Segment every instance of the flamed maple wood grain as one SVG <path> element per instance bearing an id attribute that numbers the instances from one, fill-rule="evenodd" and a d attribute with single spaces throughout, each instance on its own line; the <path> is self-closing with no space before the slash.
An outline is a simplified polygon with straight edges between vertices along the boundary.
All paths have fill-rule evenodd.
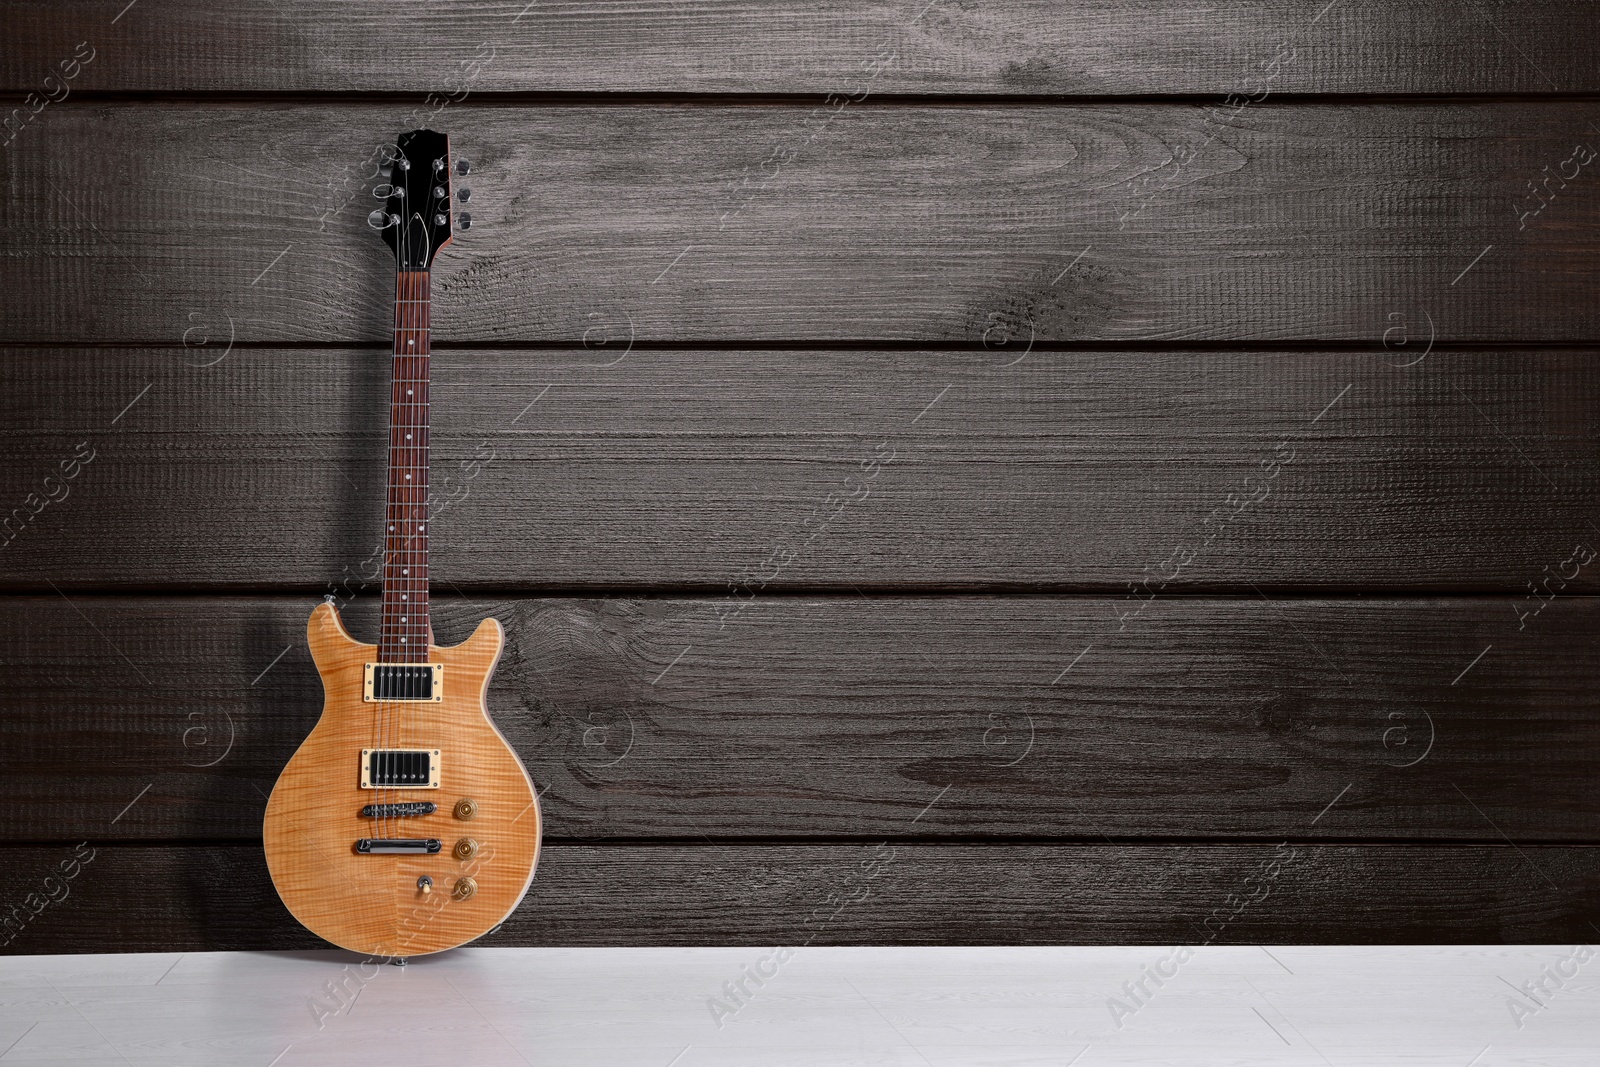
<path id="1" fill-rule="evenodd" d="M 684 350 L 504 350 L 447 350 L 434 355 L 434 554 L 441 591 L 701 588 L 718 592 L 754 573 L 776 588 L 1035 589 L 1123 593 L 1181 545 L 1209 544 L 1182 573 L 1183 589 L 1443 590 L 1528 595 L 1600 521 L 1600 361 L 1593 350 L 1435 350 L 1414 366 L 1426 334 L 1366 351 L 1039 351 L 1003 345 L 980 351 Z M 209 367 L 220 349 L 0 349 L 0 499 L 21 508 L 1 535 L 0 588 L 46 592 L 119 588 L 326 592 L 373 576 L 385 477 L 385 358 L 368 350 L 235 349 Z M 1285 440 L 1296 457 L 1215 539 L 1213 521 Z M 81 441 L 96 458 L 33 518 L 25 500 Z M 894 457 L 856 498 L 863 467 L 885 442 Z M 1596 569 L 1585 566 L 1549 591 L 1593 591 Z M 769 558 L 797 543 L 805 547 L 776 571 Z"/>
<path id="2" fill-rule="evenodd" d="M 326 603 L 313 610 L 306 638 L 327 695 L 322 717 L 283 770 L 267 804 L 262 835 L 266 862 L 279 897 L 298 921 L 321 938 L 352 951 L 385 956 L 422 955 L 468 943 L 499 924 L 521 900 L 534 874 L 540 835 L 538 803 L 526 771 L 487 715 L 483 695 L 504 641 L 498 621 L 488 618 L 460 646 L 429 648 L 429 662 L 443 663 L 443 702 L 374 705 L 362 701 L 363 664 L 377 660 L 377 646 L 356 642 L 343 627 L 335 609 Z M 416 748 L 439 751 L 439 790 L 363 789 L 358 785 L 361 749 Z M 357 839 L 372 837 L 440 838 L 444 850 L 432 856 L 358 855 L 354 848 Z M 360 817 L 364 804 L 432 800 L 438 805 L 433 815 L 378 821 Z M 463 860 L 450 851 L 463 837 L 477 841 L 481 851 Z M 454 817 L 453 808 L 460 799 L 474 799 L 478 813 L 468 821 Z M 464 877 L 476 880 L 475 894 L 462 900 L 454 892 Z M 433 878 L 434 890 L 427 894 L 417 886 L 422 875 Z"/>
<path id="3" fill-rule="evenodd" d="M 1228 922 L 1229 898 L 1260 891 L 1262 871 L 1281 853 L 1276 842 L 1257 845 L 938 845 L 889 836 L 860 843 L 821 845 L 549 845 L 530 893 L 502 927 L 481 941 L 486 945 L 597 946 L 868 944 L 1279 944 L 1592 943 L 1592 902 L 1600 887 L 1600 850 L 1594 847 L 1319 845 L 1290 840 L 1294 854 L 1260 898 Z M 44 908 L 1 953 L 165 950 L 304 949 L 322 946 L 278 904 L 256 845 L 127 847 L 100 845 L 63 904 Z M 0 900 L 21 904 L 73 845 L 0 849 Z M 884 859 L 876 878 L 864 878 L 863 863 Z"/>
<path id="4" fill-rule="evenodd" d="M 8 49 L 0 63 L 0 89 L 37 90 L 40 77 L 87 37 L 102 51 L 74 82 L 79 90 L 407 91 L 446 97 L 506 90 L 793 92 L 1112 94 L 1257 92 L 1280 41 L 1296 51 L 1265 85 L 1274 92 L 1546 92 L 1600 89 L 1600 77 L 1586 47 L 1593 11 L 1579 0 L 1522 5 L 1490 3 L 1447 14 L 1432 0 L 1393 0 L 1376 7 L 1269 0 L 1224 5 L 1113 0 L 1065 5 L 1053 0 L 999 0 L 979 6 L 922 0 L 787 0 L 782 4 L 711 0 L 642 5 L 599 0 L 529 6 L 522 0 L 398 8 L 385 0 L 345 0 L 334 7 L 305 0 L 240 0 L 224 9 L 196 0 L 143 7 L 112 24 L 100 9 L 33 0 L 14 0 L 6 9 Z"/>
<path id="5" fill-rule="evenodd" d="M 1511 598 L 1159 598 L 1118 628 L 1135 601 L 1102 597 L 761 597 L 735 615 L 727 599 L 466 600 L 435 590 L 435 628 L 444 642 L 465 638 L 485 615 L 504 620 L 508 641 L 488 707 L 540 789 L 546 833 L 562 839 L 817 839 L 897 834 L 948 786 L 914 828 L 923 840 L 1300 838 L 1335 841 L 1596 841 L 1599 663 L 1591 653 L 1600 600 L 1560 596 L 1520 624 Z M 255 839 L 264 793 L 315 722 L 320 684 L 301 638 L 306 598 L 73 597 L 0 598 L 0 648 L 8 684 L 0 690 L 1 839 Z M 345 613 L 354 634 L 375 635 L 376 605 L 370 598 Z"/>
<path id="6" fill-rule="evenodd" d="M 1600 312 L 1593 299 L 1600 203 L 1573 152 L 1590 138 L 1591 104 L 1581 101 L 1276 106 L 1271 102 L 1222 116 L 1188 103 L 1033 107 L 620 107 L 458 106 L 445 119 L 454 152 L 473 158 L 474 224 L 436 264 L 433 329 L 440 341 L 578 341 L 598 335 L 672 341 L 918 341 L 979 345 L 997 329 L 1049 341 L 1379 340 L 1397 320 L 1432 321 L 1440 341 L 1591 341 L 1600 336 Z M 365 224 L 379 145 L 415 121 L 403 104 L 75 106 L 48 109 L 0 158 L 11 216 L 0 238 L 0 329 L 9 341 L 178 343 L 188 334 L 261 342 L 378 341 L 391 326 L 380 247 Z M 1545 172 L 1578 174 L 1551 195 L 1529 193 Z"/>

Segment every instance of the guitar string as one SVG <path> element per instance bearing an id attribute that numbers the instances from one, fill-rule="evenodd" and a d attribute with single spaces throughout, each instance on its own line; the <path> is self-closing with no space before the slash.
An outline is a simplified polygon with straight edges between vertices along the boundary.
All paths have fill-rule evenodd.
<path id="1" fill-rule="evenodd" d="M 431 458 L 430 425 L 431 421 L 431 276 L 428 271 L 432 242 L 429 230 L 431 218 L 418 214 L 424 246 L 414 281 L 413 322 L 418 335 L 409 375 L 420 394 L 410 408 L 408 423 L 413 429 L 415 440 L 411 456 L 415 476 L 412 489 L 411 563 L 413 583 L 413 608 L 410 615 L 416 644 L 422 647 L 422 655 L 416 661 L 426 664 L 431 661 L 431 600 L 429 582 L 428 524 L 430 520 L 429 491 L 431 480 L 426 457 Z"/>
<path id="2" fill-rule="evenodd" d="M 407 212 L 412 216 L 406 223 L 407 254 L 405 291 L 407 295 L 403 316 L 406 326 L 405 343 L 396 362 L 399 422 L 410 434 L 398 447 L 404 476 L 398 480 L 400 520 L 402 576 L 401 587 L 406 593 L 401 622 L 399 663 L 404 664 L 419 662 L 416 650 L 417 613 L 420 606 L 419 591 L 416 502 L 418 457 L 415 426 L 417 406 L 413 396 L 418 377 L 419 341 L 419 288 L 421 280 L 410 255 L 413 221 L 420 221 L 415 212 Z M 404 699 L 397 699 L 395 707 L 395 730 L 391 745 L 397 754 L 392 757 L 397 769 L 405 764 L 398 752 L 405 744 L 405 716 L 408 710 Z M 402 676 L 402 697 L 414 696 L 411 678 Z M 402 790 L 398 785 L 392 793 L 395 803 L 401 802 Z"/>
<path id="3" fill-rule="evenodd" d="M 362 769 L 368 780 L 369 792 L 366 799 L 375 806 L 374 819 L 370 825 L 369 836 L 373 839 L 382 839 L 386 833 L 382 795 L 378 788 L 378 777 L 381 771 L 384 707 L 379 686 L 382 673 L 379 665 L 387 661 L 386 648 L 385 612 L 380 606 L 380 630 L 376 663 L 371 669 L 372 720 L 368 754 Z M 390 562 L 392 544 L 390 523 L 391 497 L 386 485 L 384 528 L 383 582 L 381 600 L 386 605 L 389 596 Z M 393 440 L 391 428 L 386 450 L 386 458 L 391 465 L 393 461 Z M 397 293 L 394 311 L 394 331 L 398 332 L 399 299 Z M 390 224 L 387 219 L 388 205 L 387 200 L 383 208 L 386 214 L 385 229 Z"/>
<path id="4" fill-rule="evenodd" d="M 404 229 L 396 219 L 396 300 L 394 320 L 394 354 L 391 359 L 391 405 L 388 447 L 389 469 L 386 474 L 385 541 L 385 585 L 380 632 L 379 663 L 392 663 L 392 635 L 389 614 L 389 602 L 394 593 L 397 518 L 393 482 L 397 457 L 395 441 L 395 408 L 397 383 L 394 374 L 404 330 L 403 273 L 405 248 Z M 378 810 L 378 839 L 386 839 L 390 833 L 387 814 L 388 792 L 381 786 L 386 780 L 389 705 L 387 699 L 380 699 L 378 705 L 379 736 L 375 744 L 380 780 L 373 783 Z M 387 672 L 375 670 L 374 685 L 380 684 L 377 675 L 383 674 L 381 698 L 388 698 L 390 684 Z M 391 193 L 399 172 L 398 157 L 391 167 Z"/>
<path id="5" fill-rule="evenodd" d="M 402 579 L 409 574 L 407 553 L 406 498 L 397 479 L 407 459 L 405 446 L 396 439 L 405 423 L 405 410 L 401 392 L 406 374 L 405 343 L 410 325 L 411 303 L 402 302 L 397 317 L 401 329 L 396 338 L 395 356 L 392 362 L 391 437 L 395 453 L 390 472 L 390 495 L 394 502 L 396 564 L 400 567 Z M 385 737 L 386 762 L 389 766 L 384 780 L 392 786 L 395 757 L 392 753 L 399 741 L 399 719 L 403 711 L 402 705 L 397 701 L 389 705 L 392 721 Z M 407 302 L 411 297 L 412 278 L 409 272 L 410 221 L 407 217 L 402 224 L 401 237 L 402 252 L 400 266 L 401 275 L 397 290 Z M 403 665 L 408 658 L 403 648 L 391 650 L 391 661 Z M 409 583 L 400 579 L 397 586 L 403 593 L 402 599 L 410 610 Z M 398 802 L 398 790 L 387 788 L 384 795 L 387 804 Z M 397 834 L 398 816 L 390 815 L 390 835 Z M 397 635 L 391 619 L 390 637 L 392 643 Z M 405 645 L 403 630 L 399 635 L 399 644 Z M 388 695 L 395 696 L 392 687 Z"/>
<path id="6" fill-rule="evenodd" d="M 407 211 L 409 218 L 399 226 L 398 245 L 401 273 L 397 289 L 395 353 L 391 402 L 391 502 L 386 527 L 389 544 L 388 578 L 391 594 L 397 590 L 403 598 L 400 606 L 385 596 L 380 637 L 380 660 L 398 664 L 431 662 L 431 641 L 425 568 L 428 508 L 425 486 L 418 482 L 422 454 L 430 445 L 431 417 L 424 424 L 419 417 L 430 413 L 429 381 L 423 379 L 422 368 L 431 356 L 430 327 L 425 321 L 432 291 L 426 270 L 405 270 L 411 266 L 412 224 L 420 224 L 425 250 L 433 246 L 430 222 L 421 212 Z M 379 701 L 379 760 L 386 782 L 393 782 L 405 733 L 403 699 Z M 398 802 L 399 786 L 383 788 L 379 824 L 387 835 L 400 816 L 388 814 Z M 400 683 L 409 692 L 416 691 L 417 679 L 405 679 Z M 409 431 L 409 445 L 395 439 L 395 433 Z M 422 659 L 417 658 L 415 645 L 423 645 Z M 413 391 L 403 397 L 398 390 L 409 387 Z M 421 398 L 414 396 L 418 386 L 425 391 Z M 401 574 L 392 573 L 397 564 Z"/>
<path id="7" fill-rule="evenodd" d="M 405 694 L 405 664 L 413 660 L 406 640 L 410 614 L 416 607 L 412 594 L 410 549 L 413 529 L 409 512 L 410 496 L 400 475 L 411 467 L 410 446 L 402 439 L 396 439 L 397 465 L 391 468 L 392 495 L 395 500 L 397 531 L 397 561 L 401 569 L 398 587 L 402 592 L 402 606 L 391 605 L 391 610 L 402 611 L 398 631 L 391 619 L 391 636 L 397 634 L 400 647 L 391 653 L 400 676 L 396 682 L 393 733 L 386 745 L 393 753 L 403 742 L 402 720 L 405 708 L 402 698 Z M 405 210 L 403 228 L 405 252 L 401 262 L 402 284 L 396 288 L 404 294 L 399 317 L 404 330 L 396 340 L 396 354 L 392 365 L 395 379 L 392 401 L 394 434 L 398 435 L 411 424 L 403 392 L 410 374 L 409 345 L 414 344 L 413 327 L 415 278 L 409 261 L 411 229 L 408 199 L 402 206 Z M 400 803 L 401 791 L 394 787 L 388 794 L 391 803 Z M 394 836 L 400 835 L 400 817 L 397 812 L 393 814 Z M 398 753 L 389 757 L 392 764 L 399 761 Z M 394 784 L 395 778 L 392 772 L 387 781 Z"/>
<path id="8" fill-rule="evenodd" d="M 410 610 L 409 586 L 402 579 L 407 576 L 405 499 L 397 479 L 406 458 L 405 449 L 398 438 L 406 419 L 400 391 L 406 377 L 405 354 L 412 295 L 412 278 L 409 271 L 410 220 L 403 215 L 398 219 L 397 249 L 398 257 L 396 330 L 391 372 L 390 460 L 388 498 L 389 575 L 390 595 L 385 597 L 382 637 L 386 645 L 382 658 L 389 663 L 402 664 L 408 659 L 396 644 L 404 644 L 403 633 L 397 633 L 393 596 L 397 592 Z M 389 805 L 397 802 L 397 792 L 391 787 L 398 720 L 401 710 L 398 703 L 385 702 L 382 740 L 385 787 L 380 794 L 382 804 Z M 398 816 L 390 814 L 394 809 L 384 807 L 385 838 L 396 834 Z M 386 678 L 385 696 L 393 696 L 394 681 Z M 392 171 L 401 172 L 398 159 Z M 409 215 L 402 199 L 401 211 Z M 399 576 L 393 573 L 396 566 L 401 570 Z"/>
<path id="9" fill-rule="evenodd" d="M 432 242 L 428 233 L 429 221 L 423 220 L 422 232 L 427 245 L 415 279 L 413 314 L 417 335 L 410 376 L 420 393 L 412 407 L 410 421 L 416 440 L 411 458 L 417 476 L 412 490 L 413 584 L 416 591 L 411 617 L 415 622 L 415 643 L 422 647 L 421 663 L 431 662 L 431 599 L 427 524 L 431 521 L 429 502 L 431 479 L 427 461 L 430 457 L 431 389 L 431 276 L 428 270 Z M 432 682 L 430 678 L 428 693 L 432 696 Z"/>
<path id="10" fill-rule="evenodd" d="M 421 370 L 431 351 L 425 315 L 430 295 L 426 270 L 405 270 L 399 292 L 397 313 L 401 334 L 397 339 L 395 389 L 409 388 L 408 394 L 393 393 L 392 408 L 400 414 L 392 432 L 410 432 L 405 441 L 394 441 L 396 461 L 391 472 L 403 475 L 392 483 L 398 491 L 393 518 L 399 525 L 396 558 L 402 574 L 391 577 L 403 603 L 386 605 L 391 612 L 399 611 L 398 624 L 392 614 L 387 620 L 390 639 L 388 652 L 394 663 L 428 663 L 431 659 L 425 566 L 427 507 L 425 488 L 418 478 L 430 428 L 420 418 L 428 409 L 427 385 Z M 385 748 L 396 754 L 405 742 L 405 707 L 401 698 L 386 716 Z M 412 226 L 419 224 L 428 247 L 428 221 L 418 212 L 409 212 L 401 237 L 403 267 L 411 267 Z M 399 684 L 413 697 L 420 688 L 419 679 L 403 678 Z M 391 783 L 401 760 L 397 754 L 386 756 Z M 398 785 L 386 795 L 391 803 L 399 803 Z M 415 388 L 424 388 L 424 396 L 416 397 Z M 395 636 L 404 648 L 394 648 Z M 419 644 L 425 653 L 418 659 Z"/>
<path id="11" fill-rule="evenodd" d="M 425 664 L 431 661 L 431 599 L 429 585 L 428 534 L 426 527 L 430 519 L 429 494 L 430 472 L 424 459 L 431 452 L 431 276 L 428 269 L 432 248 L 431 217 L 418 212 L 417 218 L 424 243 L 415 279 L 413 318 L 418 340 L 409 376 L 422 394 L 411 404 L 408 422 L 417 437 L 411 457 L 415 474 L 412 491 L 412 548 L 413 612 L 409 615 L 416 643 L 421 645 L 423 653 L 419 661 Z M 431 176 L 428 183 L 433 188 Z"/>
<path id="12" fill-rule="evenodd" d="M 394 414 L 392 434 L 399 434 L 408 421 L 402 392 L 407 374 L 406 340 L 410 340 L 413 278 L 409 262 L 411 226 L 408 217 L 403 225 L 402 283 L 396 290 L 405 294 L 399 315 L 402 331 L 396 342 L 396 355 L 392 365 L 395 379 L 391 410 Z M 396 441 L 398 466 L 392 465 L 390 478 L 396 483 L 390 493 L 396 500 L 397 552 L 401 573 L 399 585 L 408 612 L 415 609 L 410 597 L 409 569 L 409 535 L 407 508 L 409 497 L 398 480 L 409 461 L 406 444 Z M 392 705 L 393 731 L 386 739 L 386 749 L 393 753 L 401 742 L 400 719 L 405 708 L 397 699 Z M 394 662 L 404 664 L 411 658 L 403 647 L 392 653 Z M 393 784 L 396 756 L 392 754 L 387 757 L 391 770 L 385 781 Z M 386 799 L 392 804 L 399 801 L 399 790 L 391 788 L 386 793 Z M 398 815 L 391 815 L 391 834 L 398 835 Z M 406 645 L 403 624 L 399 634 L 399 644 Z"/>
<path id="13" fill-rule="evenodd" d="M 405 226 L 397 222 L 397 270 L 394 344 L 391 365 L 391 412 L 389 436 L 389 463 L 386 512 L 386 591 L 383 608 L 385 615 L 379 632 L 383 647 L 379 659 L 386 663 L 395 662 L 393 623 L 391 617 L 391 601 L 396 591 L 397 577 L 394 573 L 400 543 L 396 536 L 401 520 L 394 481 L 399 455 L 396 441 L 399 365 L 405 326 L 406 275 L 404 271 L 406 251 Z M 388 783 L 390 705 L 386 699 L 382 705 L 382 727 L 378 744 L 381 753 L 379 761 L 384 767 L 383 783 Z M 383 788 L 379 792 L 381 836 L 387 839 L 391 833 L 387 804 L 391 802 L 390 790 Z M 383 697 L 390 696 L 392 683 L 385 671 Z M 392 169 L 391 178 L 399 178 L 398 159 Z"/>

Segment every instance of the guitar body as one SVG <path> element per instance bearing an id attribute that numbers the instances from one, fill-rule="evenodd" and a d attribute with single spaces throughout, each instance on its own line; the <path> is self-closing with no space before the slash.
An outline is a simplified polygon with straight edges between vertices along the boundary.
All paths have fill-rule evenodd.
<path id="1" fill-rule="evenodd" d="M 499 622 L 486 619 L 466 641 L 453 647 L 428 646 L 427 662 L 439 665 L 443 677 L 439 701 L 372 702 L 365 695 L 366 665 L 378 660 L 378 646 L 354 641 L 330 603 L 315 608 L 308 625 L 308 644 L 325 689 L 325 705 L 321 719 L 280 776 L 267 805 L 263 831 L 268 869 L 282 901 L 299 922 L 330 943 L 364 954 L 391 957 L 421 955 L 455 947 L 479 937 L 504 921 L 524 896 L 532 880 L 540 843 L 540 816 L 534 788 L 522 764 L 488 716 L 483 697 L 504 643 Z M 437 788 L 362 788 L 363 751 L 376 749 L 433 752 Z M 357 841 L 386 838 L 434 840 L 442 847 L 434 854 L 361 854 Z M 434 813 L 387 818 L 361 815 L 367 805 L 403 805 L 434 803 Z M 471 800 L 470 818 L 457 806 Z"/>

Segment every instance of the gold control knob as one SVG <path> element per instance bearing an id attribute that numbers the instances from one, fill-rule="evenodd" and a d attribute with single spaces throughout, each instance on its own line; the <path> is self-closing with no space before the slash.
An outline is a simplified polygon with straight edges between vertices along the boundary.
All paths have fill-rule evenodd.
<path id="1" fill-rule="evenodd" d="M 454 847 L 453 851 L 456 858 L 464 860 L 472 857 L 477 854 L 479 847 L 478 841 L 468 837 L 459 840 Z"/>
<path id="2" fill-rule="evenodd" d="M 470 820 L 475 817 L 478 807 L 477 802 L 469 798 L 465 798 L 458 801 L 454 807 L 453 813 L 456 818 L 462 820 Z"/>
<path id="3" fill-rule="evenodd" d="M 459 900 L 465 900 L 473 896 L 477 891 L 477 884 L 474 878 L 468 877 L 462 877 L 456 881 L 454 888 L 454 897 Z"/>

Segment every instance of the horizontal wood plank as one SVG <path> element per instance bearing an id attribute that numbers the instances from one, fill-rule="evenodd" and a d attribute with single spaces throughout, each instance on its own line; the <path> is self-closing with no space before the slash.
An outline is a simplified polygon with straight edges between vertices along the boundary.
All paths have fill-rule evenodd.
<path id="1" fill-rule="evenodd" d="M 622 946 L 866 944 L 1298 944 L 1573 943 L 1593 938 L 1587 919 L 1600 884 L 1600 849 L 1492 846 L 1356 847 L 1290 843 L 1249 846 L 927 846 L 888 841 L 836 846 L 549 846 L 528 896 L 505 924 L 480 944 L 516 946 Z M 249 846 L 133 847 L 89 844 L 94 856 L 69 883 L 51 882 L 59 903 L 44 903 L 0 953 L 297 949 L 323 947 L 291 918 L 272 890 L 259 849 Z M 45 899 L 44 881 L 75 855 L 71 845 L 0 850 L 0 918 Z"/>
<path id="2" fill-rule="evenodd" d="M 442 642 L 461 640 L 487 614 L 505 623 L 509 640 L 488 705 L 542 792 L 546 830 L 554 839 L 844 837 L 884 834 L 946 838 L 1270 838 L 1594 842 L 1600 665 L 1591 654 L 1600 600 L 1561 597 L 1521 620 L 1511 598 L 1385 599 L 918 597 L 474 601 L 435 592 L 435 625 Z M 321 709 L 320 687 L 303 644 L 309 598 L 73 598 L 0 598 L 0 762 L 7 785 L 0 830 L 8 841 L 94 837 L 153 840 L 257 837 L 266 793 Z M 346 615 L 356 635 L 371 635 L 376 605 L 364 600 Z"/>
<path id="3" fill-rule="evenodd" d="M 1589 103 L 1275 105 L 1235 110 L 1171 104 L 1025 107 L 478 107 L 468 104 L 437 118 L 459 154 L 473 157 L 474 224 L 436 263 L 434 333 L 436 341 L 849 341 L 925 341 L 979 346 L 1007 335 L 1049 341 L 1339 340 L 1377 343 L 1402 320 L 1443 341 L 1585 341 L 1600 337 L 1593 287 L 1600 251 L 1589 237 L 1600 223 Z M 392 323 L 385 252 L 366 222 L 379 145 L 419 120 L 400 104 L 80 106 L 70 101 L 41 113 L 0 157 L 11 213 L 0 240 L 0 326 L 7 341 L 178 343 L 203 336 L 254 342 L 383 342 Z"/>
<path id="4" fill-rule="evenodd" d="M 963 588 L 1127 591 L 1130 582 L 1173 580 L 1169 590 L 1376 589 L 1530 592 L 1529 583 L 1551 581 L 1542 594 L 1596 589 L 1594 567 L 1561 567 L 1578 543 L 1600 548 L 1593 501 L 1600 490 L 1600 364 L 1593 351 L 1435 351 L 1416 363 L 1424 338 L 1367 352 L 1051 352 L 1002 346 L 975 352 L 633 350 L 447 351 L 434 356 L 434 573 L 443 591 L 651 588 Z M 0 587 L 49 593 L 54 589 L 325 590 L 375 574 L 386 472 L 386 357 L 368 350 L 264 350 L 195 345 L 184 349 L 0 350 L 7 387 L 0 404 Z"/>
<path id="5" fill-rule="evenodd" d="M 332 6 L 301 0 L 245 0 L 222 9 L 196 0 L 135 7 L 24 1 L 8 4 L 0 89 L 35 92 L 82 41 L 93 45 L 94 57 L 68 87 L 83 90 L 181 91 L 435 91 L 445 96 L 492 91 L 828 92 L 1057 94 L 1285 92 L 1550 92 L 1600 89 L 1600 77 L 1585 46 L 1593 12 L 1576 0 L 1528 5 L 1492 2 L 1451 14 L 1434 2 L 1404 0 L 1374 8 L 1258 0 L 1221 7 L 1194 2 L 1003 0 L 978 7 L 922 0 L 864 3 L 810 0 L 755 5 L 739 0 L 687 0 L 643 5 L 591 0 L 530 5 L 524 0 L 421 5 L 351 0 Z"/>

